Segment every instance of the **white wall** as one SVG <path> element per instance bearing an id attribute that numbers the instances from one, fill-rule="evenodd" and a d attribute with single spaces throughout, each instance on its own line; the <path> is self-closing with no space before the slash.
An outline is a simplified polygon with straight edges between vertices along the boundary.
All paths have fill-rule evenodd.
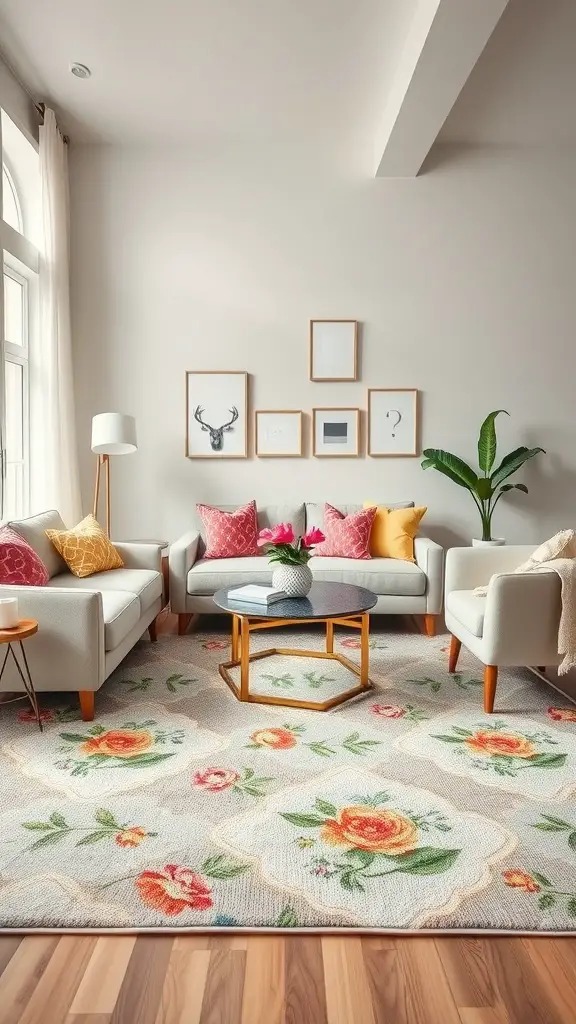
<path id="1" fill-rule="evenodd" d="M 346 501 L 411 499 L 428 505 L 427 530 L 446 543 L 465 542 L 478 531 L 474 506 L 466 493 L 432 471 L 422 472 L 418 459 L 299 460 L 189 461 L 184 456 L 184 373 L 186 369 L 238 369 L 250 372 L 252 408 L 366 405 L 366 387 L 416 387 L 422 391 L 422 442 L 474 458 L 478 424 L 491 408 L 508 408 L 512 419 L 500 418 L 501 454 L 523 443 L 548 449 L 520 475 L 531 491 L 500 503 L 494 531 L 512 541 L 535 541 L 561 527 L 576 525 L 576 152 L 521 149 L 437 149 L 426 174 L 415 180 L 369 180 L 306 165 L 306 156 L 235 151 L 205 155 L 193 151 L 80 147 L 72 152 L 73 301 L 78 417 L 86 510 L 91 505 L 93 461 L 89 448 L 90 419 L 94 412 L 116 409 L 136 415 L 140 446 L 137 454 L 112 463 L 114 535 L 175 538 L 187 527 L 194 502 L 278 501 L 284 499 Z M 308 322 L 311 317 L 356 318 L 362 322 L 360 382 L 349 384 L 314 384 L 308 381 Z"/>

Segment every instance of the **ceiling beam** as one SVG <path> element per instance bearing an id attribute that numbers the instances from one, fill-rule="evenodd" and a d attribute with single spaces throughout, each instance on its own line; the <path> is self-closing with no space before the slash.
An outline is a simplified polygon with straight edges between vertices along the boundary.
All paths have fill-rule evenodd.
<path id="1" fill-rule="evenodd" d="M 376 146 L 376 177 L 413 177 L 417 175 L 445 120 L 507 5 L 508 0 L 417 0 L 416 9 L 392 81 Z"/>

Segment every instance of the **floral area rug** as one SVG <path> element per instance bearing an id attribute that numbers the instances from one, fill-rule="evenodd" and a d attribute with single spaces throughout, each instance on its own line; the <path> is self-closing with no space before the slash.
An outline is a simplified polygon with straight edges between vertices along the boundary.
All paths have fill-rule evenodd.
<path id="1" fill-rule="evenodd" d="M 229 638 L 220 632 L 161 637 L 156 645 L 142 640 L 97 695 L 95 722 L 82 723 L 76 704 L 64 696 L 42 696 L 43 735 L 23 704 L 0 708 L 0 923 L 4 929 L 322 928 L 461 931 L 570 932 L 576 928 L 576 706 L 525 669 L 501 671 L 493 716 L 482 712 L 481 666 L 463 650 L 458 674 L 448 676 L 446 639 L 380 631 L 371 637 L 371 676 L 376 688 L 329 713 L 239 703 L 218 675 L 218 663 L 229 659 Z M 323 700 L 339 685 L 349 686 L 337 662 L 275 656 L 252 663 L 255 689 Z M 289 647 L 322 649 L 320 631 L 287 633 L 280 641 Z M 357 660 L 358 640 L 345 633 L 336 635 L 336 649 Z M 276 645 L 278 632 L 254 637 L 254 650 Z"/>

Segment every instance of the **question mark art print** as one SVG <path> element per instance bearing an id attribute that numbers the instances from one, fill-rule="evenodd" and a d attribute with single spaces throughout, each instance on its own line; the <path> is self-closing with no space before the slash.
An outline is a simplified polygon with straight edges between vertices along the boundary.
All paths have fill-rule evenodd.
<path id="1" fill-rule="evenodd" d="M 395 415 L 397 417 L 395 421 L 392 425 L 392 438 L 395 438 L 396 436 L 395 432 L 402 419 L 402 415 L 399 410 L 395 409 L 387 410 L 386 417 L 389 418 Z"/>

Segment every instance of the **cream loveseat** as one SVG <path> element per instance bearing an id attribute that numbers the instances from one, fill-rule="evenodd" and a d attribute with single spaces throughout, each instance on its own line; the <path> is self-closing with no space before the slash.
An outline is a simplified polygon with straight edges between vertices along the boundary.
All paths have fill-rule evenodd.
<path id="1" fill-rule="evenodd" d="M 423 536 L 415 538 L 416 563 L 388 558 L 375 558 L 365 560 L 331 557 L 313 557 L 309 563 L 317 581 L 347 582 L 367 588 L 379 597 L 372 613 L 420 614 L 425 616 L 426 630 L 432 636 L 435 630 L 435 618 L 442 610 L 444 555 L 443 547 Z M 171 610 L 179 614 L 179 633 L 185 633 L 193 613 L 221 612 L 212 599 L 216 590 L 251 583 L 270 585 L 272 571 L 265 556 L 217 559 L 204 559 L 203 523 L 195 514 L 193 529 L 171 545 L 169 563 Z M 258 508 L 258 524 L 260 529 L 273 526 L 281 522 L 291 522 L 296 533 L 302 533 L 314 526 L 323 528 L 324 504 L 302 503 L 287 505 L 267 505 Z M 361 504 L 336 505 L 346 515 L 361 509 Z M 388 508 L 413 507 L 413 502 L 387 504 Z M 217 506 L 226 511 L 234 511 L 235 506 Z"/>
<path id="2" fill-rule="evenodd" d="M 42 587 L 22 586 L 18 587 L 0 586 L 0 597 L 18 597 L 20 617 L 37 619 L 40 631 L 26 644 L 26 651 L 36 691 L 79 691 L 83 720 L 92 720 L 94 713 L 94 694 L 148 628 L 152 640 L 156 640 L 155 619 L 163 605 L 163 580 L 161 572 L 161 547 L 143 543 L 114 543 L 124 562 L 124 568 L 97 573 L 89 577 L 79 578 L 70 573 L 64 561 L 46 536 L 45 529 L 66 529 L 58 512 L 49 511 L 25 520 L 13 521 L 7 524 L 22 536 L 36 552 L 51 574 L 48 584 Z M 20 691 L 24 688 L 13 665 L 8 663 L 2 681 L 2 690 Z"/>

